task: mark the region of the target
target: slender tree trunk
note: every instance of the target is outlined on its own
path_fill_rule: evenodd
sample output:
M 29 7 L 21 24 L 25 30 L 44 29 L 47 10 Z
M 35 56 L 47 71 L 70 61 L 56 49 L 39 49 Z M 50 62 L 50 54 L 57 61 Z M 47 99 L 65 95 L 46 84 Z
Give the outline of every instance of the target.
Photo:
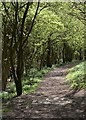
M 63 43 L 63 50 L 62 51 L 63 63 L 65 63 L 65 43 Z
M 6 29 L 7 21 L 7 17 L 6 19 L 4 15 L 3 18 L 3 32 L 4 30 L 3 39 L 3 44 L 2 48 L 3 46 L 2 57 L 2 90 L 5 91 L 6 90 L 7 80 L 9 73 L 10 69 L 9 60 L 8 45 L 8 39 L 6 35 L 6 33 L 7 27 Z
M 10 73 L 9 70 L 10 72 L 9 68 L 9 64 L 8 61 L 4 62 L 3 60 L 2 63 L 2 91 L 5 91 L 6 90 L 7 80 Z
M 58 49 L 57 60 L 58 60 L 57 62 L 59 65 L 60 61 L 60 53 L 61 55 L 59 48 Z
M 51 55 L 50 57 L 51 53 L 51 42 L 50 38 L 48 38 L 47 51 L 47 67 L 51 67 L 52 66 L 51 61 Z
M 80 47 L 79 54 L 79 60 L 82 60 L 82 49 Z
M 86 60 L 86 50 L 84 50 L 84 60 Z
M 41 57 L 40 64 L 40 68 L 39 69 L 41 70 L 43 66 L 43 54 Z

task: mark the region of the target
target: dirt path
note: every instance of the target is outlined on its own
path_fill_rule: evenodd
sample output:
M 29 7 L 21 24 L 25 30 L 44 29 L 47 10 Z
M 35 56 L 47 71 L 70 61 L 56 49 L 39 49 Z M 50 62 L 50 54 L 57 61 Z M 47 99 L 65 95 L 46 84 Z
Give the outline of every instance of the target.
M 78 118 L 82 118 L 85 119 L 86 117 L 86 101 L 85 90 L 76 91 L 72 91 L 69 87 L 69 83 L 64 80 L 66 74 L 68 69 L 74 65 L 68 65 L 58 68 L 55 69 L 46 75 L 45 75 L 43 80 L 40 84 L 39 87 L 35 93 L 28 95 L 23 95 L 19 97 L 14 99 L 9 103 L 8 104 L 7 108 L 11 109 L 9 110 L 11 111 L 3 113 L 3 119 L 7 118 L 6 119 L 8 120 L 10 116 L 11 119 L 16 118 L 20 120 L 22 119 L 23 120 L 26 118 L 28 119 L 33 118 L 40 118 L 44 120 L 46 118 L 50 120 L 52 118 L 66 118 L 65 120 L 67 120 L 67 118 L 71 118 L 75 118 L 75 120 L 78 120 Z

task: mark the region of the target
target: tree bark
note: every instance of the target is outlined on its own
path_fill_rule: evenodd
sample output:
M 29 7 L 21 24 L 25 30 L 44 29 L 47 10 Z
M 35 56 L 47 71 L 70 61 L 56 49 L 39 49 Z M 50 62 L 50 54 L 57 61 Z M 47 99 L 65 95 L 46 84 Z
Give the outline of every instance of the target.
M 18 79 L 16 79 L 15 82 L 16 88 L 17 96 L 20 96 L 22 93 L 22 84 L 21 79 L 16 80 Z
M 63 63 L 65 63 L 65 43 L 63 43 L 63 50 L 62 51 Z
M 50 38 L 48 38 L 47 49 L 47 67 L 52 67 L 51 58 L 51 42 Z

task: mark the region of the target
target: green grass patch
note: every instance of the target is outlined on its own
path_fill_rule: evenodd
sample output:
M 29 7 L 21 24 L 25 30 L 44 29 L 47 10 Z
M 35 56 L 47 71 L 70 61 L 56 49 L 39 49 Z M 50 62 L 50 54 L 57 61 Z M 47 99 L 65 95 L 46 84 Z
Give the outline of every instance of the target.
M 1 110 L 3 114 L 4 111 L 4 113 L 9 112 L 11 112 L 11 110 L 7 108 Z
M 84 62 L 82 62 L 74 67 L 70 69 L 69 68 L 69 72 L 66 77 L 66 80 L 70 81 L 72 89 L 73 88 L 86 88 L 86 84 L 85 77 L 86 74 L 85 67 L 84 67 L 86 63 L 86 61 Z

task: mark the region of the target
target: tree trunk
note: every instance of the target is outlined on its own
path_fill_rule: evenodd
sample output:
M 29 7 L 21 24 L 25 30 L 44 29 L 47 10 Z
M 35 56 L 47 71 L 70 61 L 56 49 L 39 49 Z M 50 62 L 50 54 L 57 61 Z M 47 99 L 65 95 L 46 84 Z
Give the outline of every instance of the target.
M 51 42 L 49 37 L 47 47 L 47 67 L 52 67 L 51 60 L 51 55 L 50 57 L 51 53 Z
M 79 60 L 82 60 L 83 59 L 82 54 L 82 49 L 80 47 L 79 54 Z
M 3 17 L 3 33 L 4 31 L 3 38 L 2 51 L 2 91 L 5 91 L 7 83 L 7 79 L 9 74 L 10 68 L 9 62 L 9 58 L 8 45 L 8 37 L 6 35 L 7 26 L 6 28 L 7 24 L 7 17 L 6 19 L 4 15 Z
M 63 43 L 63 50 L 62 51 L 63 63 L 65 63 L 65 43 Z
M 7 63 L 3 63 L 5 61 L 2 61 L 2 92 L 3 91 L 7 90 L 6 89 L 7 81 L 9 73 L 9 65 Z
M 22 84 L 21 79 L 17 79 L 19 80 L 15 80 L 16 89 L 17 95 L 18 96 L 20 96 L 22 93 Z
M 84 51 L 84 60 L 86 60 L 86 48 Z

